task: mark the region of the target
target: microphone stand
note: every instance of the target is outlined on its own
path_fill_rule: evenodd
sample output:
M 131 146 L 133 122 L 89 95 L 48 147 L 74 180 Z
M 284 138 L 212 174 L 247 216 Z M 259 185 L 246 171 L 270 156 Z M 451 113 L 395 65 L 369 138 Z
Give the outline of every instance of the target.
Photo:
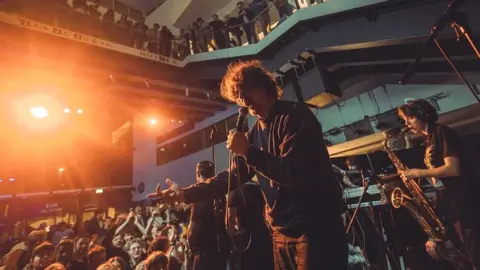
M 357 217 L 359 211 L 363 202 L 364 198 L 367 193 L 368 189 L 370 185 L 369 181 L 364 179 L 363 175 L 363 171 L 362 169 L 363 189 L 362 193 L 358 201 L 358 203 L 351 217 L 350 216 L 350 220 L 346 230 L 346 234 L 348 234 L 350 231 L 354 222 Z M 370 263 L 368 260 L 367 256 L 364 255 L 367 269 L 370 269 Z M 365 246 L 362 248 L 365 249 Z M 366 251 L 367 250 L 363 251 L 366 252 Z
M 217 251 L 220 252 L 220 230 L 218 227 L 218 219 L 219 203 L 218 199 L 214 199 L 213 201 L 215 221 L 216 225 L 216 230 L 217 236 L 216 234 L 217 247 Z M 218 130 L 216 127 L 216 125 L 212 125 L 209 136 L 212 146 L 211 145 L 212 155 L 212 163 L 215 164 L 215 152 L 216 136 L 216 132 L 217 134 Z M 214 164 L 214 172 L 216 175 L 216 167 Z
M 361 204 L 363 203 L 364 198 L 367 193 L 370 184 L 368 180 L 364 180 L 363 183 L 363 190 L 356 207 L 348 225 L 346 231 L 347 235 L 350 231 L 352 226 L 355 219 L 358 214 L 359 209 L 361 208 Z M 362 179 L 363 177 L 363 172 L 362 174 Z
M 480 60 L 480 52 L 477 48 L 472 38 L 470 27 L 468 25 L 468 20 L 466 14 L 456 11 L 466 0 L 452 0 L 449 4 L 443 15 L 439 18 L 435 24 L 431 29 L 431 33 L 427 41 L 423 45 L 415 60 L 410 64 L 403 76 L 399 81 L 399 84 L 405 85 L 413 74 L 414 67 L 418 64 L 431 43 L 434 42 L 444 57 L 455 72 L 473 95 L 477 102 L 480 103 L 480 99 L 476 90 L 466 79 L 464 75 L 458 70 L 456 66 L 448 55 L 444 50 L 436 37 L 443 29 L 447 24 L 453 29 L 457 35 L 457 40 L 460 40 L 460 34 L 464 36 L 464 37 L 472 48 L 477 58 Z
M 391 249 L 385 242 L 385 231 L 382 220 L 380 218 L 380 223 L 379 225 L 373 211 L 374 206 L 370 200 L 369 205 L 369 210 L 367 210 L 368 215 L 367 215 L 370 220 L 377 235 L 378 235 L 380 244 L 386 260 L 385 263 L 387 269 L 392 269 L 392 265 L 391 261 L 393 261 L 396 267 L 400 268 L 398 262 L 395 258 L 394 253 Z M 362 179 L 371 183 L 379 183 L 381 182 L 380 178 L 376 176 L 375 169 L 373 163 L 371 159 L 370 154 L 366 153 L 366 157 L 370 168 L 371 173 L 371 177 L 365 178 L 362 170 Z M 391 257 L 389 260 L 389 253 Z
M 209 138 L 212 144 L 211 148 L 212 152 L 212 163 L 215 164 L 216 164 L 215 155 L 215 149 L 216 139 L 216 135 L 218 131 L 216 125 L 212 125 L 209 136 Z M 214 172 L 216 175 L 216 167 L 215 165 Z

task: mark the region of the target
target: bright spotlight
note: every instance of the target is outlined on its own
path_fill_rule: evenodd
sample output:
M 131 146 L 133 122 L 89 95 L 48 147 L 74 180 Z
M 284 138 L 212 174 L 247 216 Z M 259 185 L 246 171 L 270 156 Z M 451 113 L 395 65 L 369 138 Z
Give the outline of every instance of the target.
M 10 183 L 11 182 L 14 182 L 16 180 L 13 178 L 9 178 Z
M 61 173 L 64 172 L 64 168 L 60 168 L 57 170 Z
M 48 111 L 45 107 L 39 106 L 35 107 L 30 108 L 30 111 L 33 117 L 40 119 L 44 118 L 48 116 Z
M 149 120 L 149 124 L 152 125 L 156 125 L 158 122 L 158 120 L 154 118 L 153 118 Z
M 64 108 L 63 111 L 65 113 L 69 113 L 70 111 L 70 109 L 68 108 Z
M 80 114 L 84 113 L 83 112 L 83 110 L 81 109 L 77 109 L 77 113 Z
M 15 121 L 20 124 L 32 129 L 45 130 L 53 128 L 57 126 L 62 122 L 63 114 L 62 112 L 64 108 L 51 96 L 43 94 L 33 94 L 31 95 L 22 96 L 15 100 L 11 103 L 16 117 Z

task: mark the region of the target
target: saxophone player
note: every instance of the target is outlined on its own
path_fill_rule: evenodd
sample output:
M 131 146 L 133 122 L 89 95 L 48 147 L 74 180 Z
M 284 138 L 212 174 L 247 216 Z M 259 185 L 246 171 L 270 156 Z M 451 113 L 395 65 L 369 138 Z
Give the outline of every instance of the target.
M 424 136 L 425 140 L 425 148 L 424 161 L 426 169 L 415 168 L 399 171 L 400 176 L 405 180 L 410 179 L 425 178 L 430 179 L 430 183 L 437 189 L 437 200 L 435 210 L 450 231 L 451 236 L 453 232 L 453 238 L 462 239 L 465 243 L 469 242 L 468 248 L 472 255 L 471 245 L 474 241 L 470 239 L 466 242 L 465 236 L 462 232 L 468 231 L 469 236 L 474 227 L 470 221 L 472 216 L 467 212 L 469 208 L 464 198 L 469 196 L 465 193 L 466 189 L 466 172 L 461 170 L 462 152 L 458 135 L 449 127 L 438 124 L 438 115 L 435 108 L 427 101 L 422 99 L 410 101 L 398 108 L 398 114 L 405 121 L 405 125 L 413 132 Z M 438 250 L 437 243 L 429 239 L 426 243 L 426 250 L 430 256 L 436 259 L 445 259 L 440 257 Z

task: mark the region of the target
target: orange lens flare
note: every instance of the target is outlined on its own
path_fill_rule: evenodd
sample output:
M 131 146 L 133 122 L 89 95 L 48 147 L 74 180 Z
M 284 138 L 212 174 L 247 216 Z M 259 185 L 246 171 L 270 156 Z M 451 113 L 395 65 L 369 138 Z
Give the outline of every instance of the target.
M 63 108 L 52 96 L 37 94 L 39 95 L 31 95 L 21 98 L 16 102 L 14 102 L 16 118 L 17 122 L 29 128 L 38 129 L 49 129 L 57 127 L 62 122 Z

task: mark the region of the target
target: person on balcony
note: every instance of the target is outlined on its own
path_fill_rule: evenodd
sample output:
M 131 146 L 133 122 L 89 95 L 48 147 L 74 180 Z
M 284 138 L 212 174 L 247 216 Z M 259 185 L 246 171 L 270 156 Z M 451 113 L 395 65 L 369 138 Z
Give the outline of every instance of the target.
M 213 13 L 212 18 L 212 19 L 209 23 L 210 27 L 212 30 L 213 39 L 215 43 L 216 47 L 216 49 L 223 49 L 227 48 L 227 42 L 224 29 L 225 29 L 225 23 L 219 19 L 218 15 Z
M 148 28 L 145 24 L 145 20 L 146 19 L 142 18 L 140 20 L 135 23 L 132 29 L 133 29 L 134 40 L 135 42 L 134 47 L 137 49 L 143 49 L 144 45 L 147 40 L 146 31 L 147 33 Z
M 247 42 L 250 44 L 256 43 L 258 40 L 258 38 L 255 31 L 255 22 L 253 22 L 254 18 L 255 18 L 254 13 L 253 11 L 247 8 L 245 8 L 243 2 L 238 2 L 237 5 L 238 15 L 238 19 L 242 21 L 243 25 L 242 26 L 243 30 L 246 35 L 247 39 Z
M 271 20 L 269 14 L 268 2 L 265 0 L 252 0 L 252 1 L 249 6 L 249 7 L 254 13 L 255 19 L 256 17 L 258 21 L 262 32 L 264 37 L 270 32 L 270 22 Z M 255 24 L 256 22 L 252 23 Z
M 242 41 L 243 31 L 239 28 L 242 23 L 242 21 L 237 17 L 231 17 L 229 15 L 225 16 L 225 24 L 228 29 L 227 32 L 229 33 L 226 33 L 227 37 L 230 37 L 230 33 L 233 37 L 233 40 L 229 40 L 232 47 L 238 46 L 242 46 L 243 42 Z

